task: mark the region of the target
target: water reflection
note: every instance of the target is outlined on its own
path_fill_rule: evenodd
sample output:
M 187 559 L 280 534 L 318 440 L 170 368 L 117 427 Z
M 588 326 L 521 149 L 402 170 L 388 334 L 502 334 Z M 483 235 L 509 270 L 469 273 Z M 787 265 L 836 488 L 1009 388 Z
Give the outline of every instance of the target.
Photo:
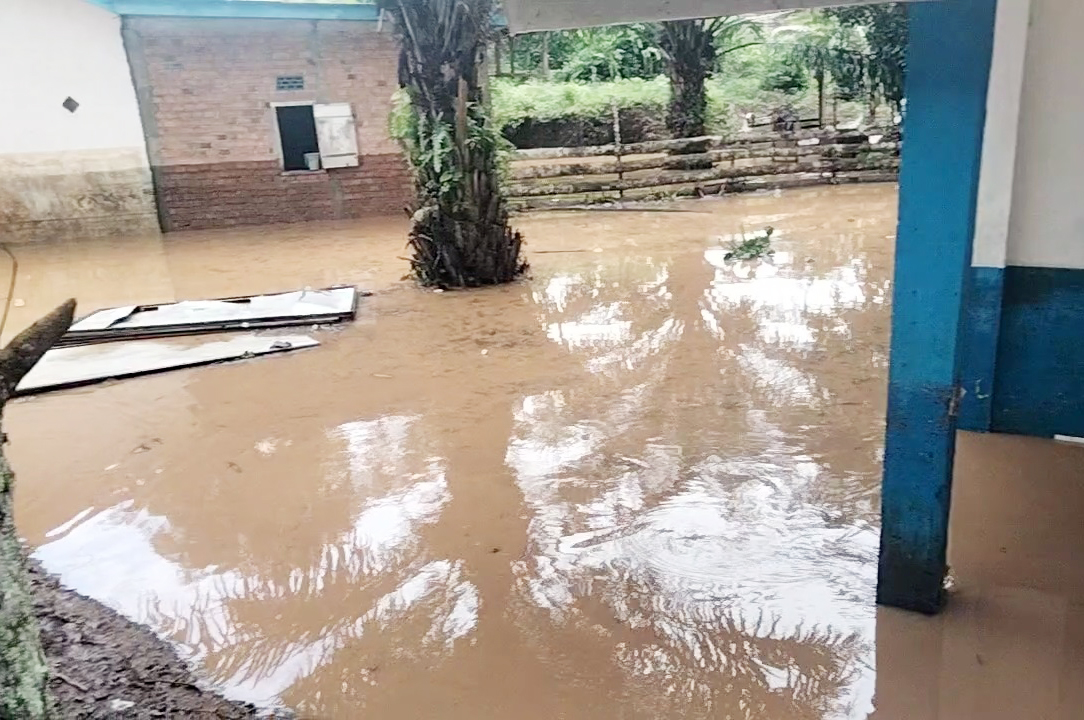
M 851 338 L 853 314 L 880 313 L 889 284 L 885 268 L 872 268 L 866 255 L 820 269 L 812 260 L 794 268 L 792 250 L 765 261 L 726 262 L 724 247 L 710 247 L 701 254 L 622 263 L 623 282 L 615 289 L 600 271 L 552 277 L 535 297 L 550 337 L 581 357 L 586 371 L 601 377 L 589 394 L 556 389 L 522 400 L 507 458 L 531 512 L 526 557 L 513 565 L 520 597 L 556 624 L 580 623 L 612 638 L 610 656 L 631 683 L 651 688 L 638 699 L 658 711 L 698 717 L 854 717 L 871 711 L 873 695 L 873 595 L 878 537 L 870 512 L 855 515 L 851 510 L 875 492 L 877 464 L 868 458 L 862 473 L 838 474 L 825 456 L 839 451 L 810 453 L 810 435 L 831 442 L 840 429 L 814 427 L 808 408 L 827 408 L 854 392 L 831 377 L 832 366 L 807 364 L 810 353 L 834 354 L 829 338 Z M 825 487 L 846 488 L 847 507 L 839 507 Z M 874 426 L 880 421 L 872 412 L 851 419 Z M 803 256 L 819 249 L 797 247 Z
M 559 623 L 583 617 L 609 625 L 591 605 L 601 602 L 613 619 L 635 633 L 635 638 L 613 645 L 614 658 L 637 683 L 649 682 L 687 715 L 709 717 L 730 708 L 735 698 L 719 675 L 742 681 L 740 694 L 754 693 L 742 717 L 756 717 L 772 709 L 819 717 L 846 717 L 854 709 L 869 709 L 872 698 L 873 598 L 878 537 L 875 528 L 860 524 L 839 524 L 801 500 L 810 487 L 828 480 L 824 468 L 774 442 L 758 455 L 709 456 L 698 461 L 685 460 L 681 447 L 651 444 L 635 458 L 614 457 L 609 466 L 625 470 L 604 479 L 583 466 L 612 440 L 574 427 L 547 439 L 537 439 L 538 405 L 561 406 L 552 398 L 530 398 L 517 418 L 517 439 L 508 456 L 534 514 L 529 531 L 528 558 L 514 564 L 520 592 Z M 540 474 L 538 458 L 556 460 Z
M 381 632 L 417 612 L 428 619 L 429 627 L 417 640 L 421 646 L 451 649 L 455 641 L 470 634 L 477 622 L 479 601 L 476 588 L 463 577 L 462 562 L 425 559 L 430 553 L 420 546 L 420 528 L 436 522 L 450 497 L 441 458 L 418 456 L 417 417 L 391 416 L 342 424 L 329 433 L 329 440 L 342 448 L 323 481 L 332 490 L 347 484 L 363 499 L 348 528 L 318 548 L 313 564 L 271 574 L 210 566 L 192 570 L 157 547 L 176 532 L 168 518 L 137 509 L 132 499 L 100 512 L 80 514 L 37 549 L 37 557 L 70 585 L 96 597 L 109 598 L 117 609 L 176 640 L 188 658 L 205 666 L 233 697 L 263 704 L 274 703 L 290 686 L 332 661 L 337 651 L 366 632 Z M 284 618 L 297 603 L 340 604 L 346 597 L 358 615 L 337 611 L 311 617 L 315 624 L 283 628 Z M 388 574 L 403 576 L 400 583 L 387 586 Z

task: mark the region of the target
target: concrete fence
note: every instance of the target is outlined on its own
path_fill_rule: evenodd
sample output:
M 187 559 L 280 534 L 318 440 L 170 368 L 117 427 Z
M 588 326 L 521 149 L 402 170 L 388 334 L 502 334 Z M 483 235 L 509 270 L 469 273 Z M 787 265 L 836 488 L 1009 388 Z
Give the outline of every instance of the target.
M 802 131 L 791 133 L 760 133 L 731 138 L 714 136 L 624 144 L 620 143 L 574 148 L 545 148 L 517 151 L 511 165 L 511 177 L 507 189 L 513 206 L 524 208 L 603 202 L 622 199 L 656 199 L 674 196 L 696 196 L 828 184 L 894 181 L 898 178 L 900 142 L 898 128 L 883 130 L 849 131 Z

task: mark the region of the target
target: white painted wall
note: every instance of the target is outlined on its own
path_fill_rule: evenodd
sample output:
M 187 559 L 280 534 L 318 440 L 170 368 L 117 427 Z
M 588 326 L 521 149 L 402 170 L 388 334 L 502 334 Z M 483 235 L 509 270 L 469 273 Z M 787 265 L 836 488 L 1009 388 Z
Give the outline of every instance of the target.
M 121 38 L 119 17 L 84 0 L 0 0 L 0 26 L 3 30 L 3 40 L 0 44 L 0 67 L 5 68 L 5 100 L 0 109 L 0 154 L 142 147 L 144 142 L 137 103 Z M 69 95 L 81 104 L 73 115 L 61 106 Z
M 120 17 L 84 0 L 0 0 L 0 68 L 4 68 L 5 93 L 0 105 L 0 230 L 48 235 L 53 232 L 110 231 L 125 227 L 146 228 L 155 214 L 148 162 L 139 111 L 120 31 Z M 70 112 L 61 105 L 69 95 L 80 104 L 75 113 Z
M 1026 55 L 1007 257 L 1009 265 L 1084 269 L 1084 79 L 1081 74 L 1084 70 L 1084 0 L 1031 0 L 1031 20 Z
M 980 177 L 972 264 L 976 267 L 1004 268 L 1006 260 L 1017 153 L 1017 143 L 1029 24 L 1030 0 L 998 0 L 994 47 L 987 101 L 987 112 Z

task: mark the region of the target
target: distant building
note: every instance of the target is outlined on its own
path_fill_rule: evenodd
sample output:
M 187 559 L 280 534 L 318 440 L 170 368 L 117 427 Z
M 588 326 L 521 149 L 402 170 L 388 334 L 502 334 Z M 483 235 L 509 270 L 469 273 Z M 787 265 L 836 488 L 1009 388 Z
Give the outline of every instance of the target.
M 218 0 L 179 2 L 113 0 L 110 5 L 123 15 L 123 33 L 142 114 L 156 187 L 163 231 L 344 218 L 401 211 L 411 200 L 411 180 L 399 147 L 388 133 L 388 116 L 396 87 L 398 50 L 390 28 L 381 28 L 374 5 L 296 4 Z M 307 163 L 318 161 L 320 170 L 310 170 Z
M 0 3 L 0 27 L 5 31 L 0 47 L 0 67 L 5 68 L 7 88 L 0 112 L 0 239 L 37 239 L 75 234 L 92 235 L 155 231 L 157 227 L 153 188 L 139 112 L 121 37 L 121 21 L 119 16 L 81 0 L 5 0 Z
M 23 70 L 10 76 L 18 88 L 10 97 L 28 98 L 21 112 L 0 111 L 0 230 L 20 236 L 41 237 L 148 231 L 160 226 L 164 231 L 270 223 L 338 219 L 401 212 L 413 196 L 409 172 L 397 143 L 388 134 L 388 118 L 397 77 L 398 46 L 373 5 L 206 0 L 9 0 L 0 7 L 0 23 L 7 39 L 0 46 L 0 63 Z

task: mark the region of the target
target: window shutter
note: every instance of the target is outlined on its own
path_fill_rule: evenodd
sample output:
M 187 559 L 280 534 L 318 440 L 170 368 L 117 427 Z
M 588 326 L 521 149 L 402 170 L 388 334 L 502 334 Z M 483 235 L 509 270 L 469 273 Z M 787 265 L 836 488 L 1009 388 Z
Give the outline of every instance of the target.
M 349 103 L 333 103 L 331 104 L 317 104 L 313 106 L 313 111 L 322 166 L 326 169 L 359 166 L 357 136 L 354 116 Z

